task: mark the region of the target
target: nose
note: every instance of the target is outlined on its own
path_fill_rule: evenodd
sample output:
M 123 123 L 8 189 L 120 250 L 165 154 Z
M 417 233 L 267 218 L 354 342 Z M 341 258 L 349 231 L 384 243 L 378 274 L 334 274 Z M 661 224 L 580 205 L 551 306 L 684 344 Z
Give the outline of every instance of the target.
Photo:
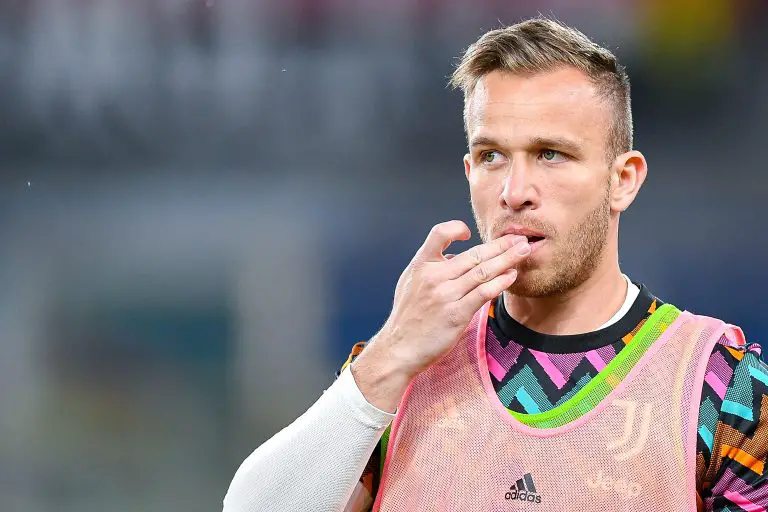
M 525 162 L 523 158 L 514 158 L 511 164 L 504 180 L 504 185 L 500 199 L 502 207 L 517 211 L 530 210 L 538 208 L 538 196 L 533 181 L 533 172 Z

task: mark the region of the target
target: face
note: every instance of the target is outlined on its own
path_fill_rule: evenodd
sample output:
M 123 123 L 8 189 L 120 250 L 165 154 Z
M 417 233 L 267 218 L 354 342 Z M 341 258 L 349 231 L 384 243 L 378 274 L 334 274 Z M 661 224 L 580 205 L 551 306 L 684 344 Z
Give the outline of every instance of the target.
M 555 71 L 530 75 L 516 75 L 499 71 L 492 72 L 479 81 L 468 101 L 467 124 L 470 149 L 464 160 L 465 170 L 469 183 L 473 210 L 481 238 L 484 242 L 511 232 L 527 235 L 532 243 L 532 253 L 519 269 L 518 279 L 510 290 L 513 294 L 528 297 L 545 297 L 565 292 L 578 286 L 599 270 L 609 252 L 617 257 L 618 212 L 630 204 L 642 180 L 628 188 L 626 168 L 633 156 L 610 163 L 606 160 L 608 129 L 611 118 L 610 105 L 598 95 L 589 78 L 574 68 L 564 68 Z

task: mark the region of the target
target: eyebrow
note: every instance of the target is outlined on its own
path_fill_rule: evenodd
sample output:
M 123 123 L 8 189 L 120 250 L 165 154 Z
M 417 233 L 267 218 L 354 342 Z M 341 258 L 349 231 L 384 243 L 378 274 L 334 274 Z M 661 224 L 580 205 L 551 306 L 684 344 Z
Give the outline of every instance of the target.
M 477 146 L 500 146 L 501 144 L 495 139 L 485 136 L 479 136 L 474 138 L 470 141 L 469 148 L 473 148 Z
M 529 143 L 530 146 L 540 148 L 549 148 L 563 151 L 570 154 L 575 155 L 581 154 L 582 144 L 574 140 L 561 137 L 534 137 Z
M 577 141 L 561 137 L 534 137 L 528 141 L 527 147 L 544 148 L 548 148 L 560 150 L 570 154 L 580 154 L 582 145 Z M 500 147 L 502 144 L 496 139 L 486 136 L 477 136 L 471 140 L 469 145 L 470 149 L 479 146 L 485 146 Z

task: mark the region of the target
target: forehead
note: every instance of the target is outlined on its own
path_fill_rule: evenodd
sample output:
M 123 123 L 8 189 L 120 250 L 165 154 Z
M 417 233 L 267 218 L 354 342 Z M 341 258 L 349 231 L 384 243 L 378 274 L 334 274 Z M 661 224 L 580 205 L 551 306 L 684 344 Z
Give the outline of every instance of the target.
M 586 145 L 596 145 L 596 150 L 603 151 L 610 120 L 610 111 L 605 100 L 599 96 L 595 86 L 585 74 L 576 68 L 566 67 L 552 71 L 525 75 L 499 71 L 492 72 L 480 79 L 468 100 L 467 125 L 470 139 L 480 133 L 510 140 L 520 140 L 535 137 L 564 137 L 581 141 Z

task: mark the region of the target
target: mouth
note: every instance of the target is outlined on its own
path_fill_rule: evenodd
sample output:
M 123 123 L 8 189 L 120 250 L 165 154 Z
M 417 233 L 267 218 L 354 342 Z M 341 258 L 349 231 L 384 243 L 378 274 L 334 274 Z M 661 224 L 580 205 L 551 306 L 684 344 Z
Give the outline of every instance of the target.
M 541 232 L 526 228 L 518 224 L 513 224 L 499 234 L 499 236 L 510 235 L 520 235 L 525 237 L 528 241 L 528 243 L 531 247 L 531 255 L 543 246 L 547 241 L 547 237 Z
M 535 244 L 535 243 L 543 241 L 545 238 L 542 236 L 526 235 L 529 244 Z
M 539 236 L 526 236 L 531 249 L 531 254 L 533 254 L 543 246 L 546 242 L 546 238 Z
M 543 233 L 532 230 L 519 225 L 511 225 L 498 236 L 510 234 L 525 236 L 531 247 L 532 252 L 539 248 L 546 242 L 547 238 Z

